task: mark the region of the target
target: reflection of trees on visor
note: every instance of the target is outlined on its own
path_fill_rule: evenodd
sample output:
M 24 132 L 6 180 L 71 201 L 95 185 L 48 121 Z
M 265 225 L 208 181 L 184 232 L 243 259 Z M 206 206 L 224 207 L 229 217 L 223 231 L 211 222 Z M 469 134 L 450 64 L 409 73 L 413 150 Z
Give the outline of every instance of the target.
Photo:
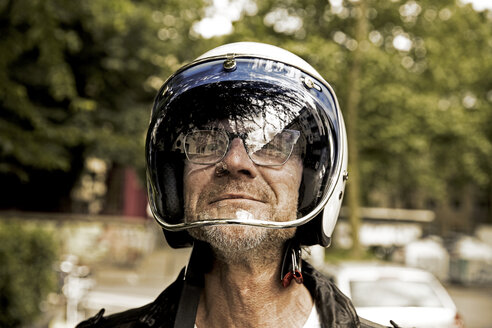
M 198 86 L 179 95 L 166 105 L 167 109 L 161 112 L 166 114 L 154 127 L 155 141 L 166 140 L 167 145 L 161 145 L 161 149 L 179 149 L 184 137 L 189 131 L 215 128 L 219 128 L 233 132 L 250 134 L 257 139 L 262 138 L 268 143 L 280 132 L 286 128 L 290 128 L 308 102 L 304 94 L 294 90 L 261 82 L 227 81 L 214 83 Z M 250 147 L 257 147 L 251 143 Z
M 281 131 L 293 121 L 304 106 L 305 102 L 301 93 L 297 93 L 292 90 L 266 84 L 238 81 L 226 81 L 196 87 L 177 97 L 171 104 L 169 119 L 178 123 L 186 123 L 185 126 L 189 129 L 205 127 L 211 123 L 226 120 L 233 130 L 247 132 L 262 129 L 266 131 Z M 172 126 L 181 126 L 177 124 Z

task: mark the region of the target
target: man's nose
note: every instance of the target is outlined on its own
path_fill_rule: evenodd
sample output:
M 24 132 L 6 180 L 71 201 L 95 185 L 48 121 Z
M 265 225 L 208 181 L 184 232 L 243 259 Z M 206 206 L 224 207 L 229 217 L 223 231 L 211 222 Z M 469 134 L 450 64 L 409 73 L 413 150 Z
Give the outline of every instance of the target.
M 232 174 L 243 174 L 254 178 L 257 174 L 257 168 L 248 155 L 242 139 L 240 138 L 234 138 L 231 142 L 229 149 L 226 155 L 222 160 L 226 165 L 228 171 Z

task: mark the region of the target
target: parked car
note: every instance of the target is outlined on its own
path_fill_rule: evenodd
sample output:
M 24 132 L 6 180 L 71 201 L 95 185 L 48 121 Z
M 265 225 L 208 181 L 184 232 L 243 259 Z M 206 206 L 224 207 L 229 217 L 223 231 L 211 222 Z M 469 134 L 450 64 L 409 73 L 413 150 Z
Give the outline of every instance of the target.
M 350 298 L 354 304 L 357 312 L 361 317 L 389 327 L 391 319 L 401 327 L 431 328 L 464 328 L 464 323 L 453 301 L 441 283 L 430 273 L 421 269 L 399 266 L 375 264 L 348 263 L 334 267 L 327 266 L 322 270 L 332 279 L 342 292 Z

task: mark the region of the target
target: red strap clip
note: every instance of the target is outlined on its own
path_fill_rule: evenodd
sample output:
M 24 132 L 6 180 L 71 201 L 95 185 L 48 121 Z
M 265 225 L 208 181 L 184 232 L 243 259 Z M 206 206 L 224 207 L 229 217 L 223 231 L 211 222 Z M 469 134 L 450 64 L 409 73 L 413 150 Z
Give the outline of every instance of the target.
M 293 278 L 296 282 L 296 283 L 301 284 L 303 283 L 303 279 L 302 274 L 300 271 L 296 270 L 296 271 L 287 273 L 282 280 L 282 286 L 285 288 L 289 286 Z

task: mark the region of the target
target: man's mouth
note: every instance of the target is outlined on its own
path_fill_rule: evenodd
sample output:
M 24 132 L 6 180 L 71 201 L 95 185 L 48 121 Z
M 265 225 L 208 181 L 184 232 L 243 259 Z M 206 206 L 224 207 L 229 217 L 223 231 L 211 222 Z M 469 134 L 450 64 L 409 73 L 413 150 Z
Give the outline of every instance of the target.
M 225 194 L 219 195 L 219 196 L 212 199 L 209 203 L 210 204 L 211 204 L 222 201 L 233 200 L 247 200 L 259 202 L 265 202 L 260 199 L 256 197 L 247 194 L 231 193 L 227 193 L 229 194 Z

